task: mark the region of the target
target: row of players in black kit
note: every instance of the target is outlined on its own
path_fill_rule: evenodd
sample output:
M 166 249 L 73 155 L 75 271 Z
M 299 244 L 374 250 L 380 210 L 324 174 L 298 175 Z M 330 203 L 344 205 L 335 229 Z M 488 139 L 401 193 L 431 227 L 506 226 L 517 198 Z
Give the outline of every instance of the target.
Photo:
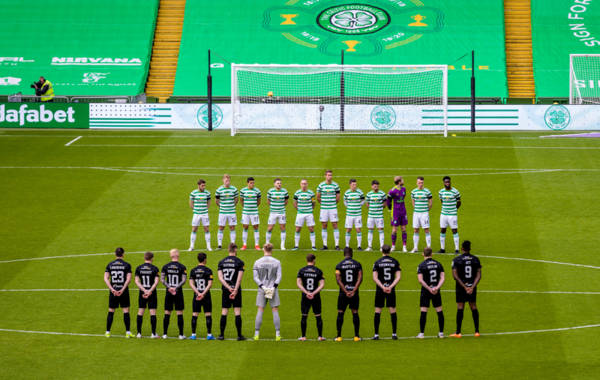
M 469 302 L 475 327 L 475 336 L 479 337 L 479 314 L 476 304 L 477 286 L 481 278 L 481 265 L 479 259 L 470 253 L 471 241 L 463 241 L 461 254 L 452 260 L 452 272 L 456 282 L 457 330 L 451 337 L 461 337 L 464 303 Z M 395 287 L 402 275 L 398 261 L 390 255 L 390 246 L 383 245 L 383 256 L 373 265 L 373 279 L 376 285 L 374 325 L 375 331 L 374 340 L 379 339 L 379 327 L 382 308 L 387 307 L 391 313 L 392 339 L 397 339 L 396 330 L 397 323 Z M 336 267 L 336 281 L 340 289 L 337 305 L 338 312 L 336 324 L 338 334 L 334 341 L 342 341 L 341 334 L 345 310 L 349 307 L 352 313 L 356 341 L 360 341 L 359 328 L 359 288 L 363 280 L 362 265 L 352 258 L 352 248 L 345 248 L 344 259 Z M 222 308 L 219 340 L 224 339 L 228 310 L 233 306 L 238 339 L 243 341 L 241 316 L 242 296 L 241 282 L 244 270 L 244 262 L 236 256 L 238 247 L 232 243 L 229 248 L 229 255 L 218 263 L 218 277 L 222 285 Z M 418 266 L 417 275 L 421 285 L 420 306 L 420 332 L 416 338 L 424 338 L 427 311 L 431 303 L 438 314 L 439 337 L 443 339 L 444 319 L 442 308 L 441 288 L 445 280 L 444 267 L 432 257 L 432 249 L 426 248 L 423 254 L 425 260 Z M 123 260 L 124 250 L 117 247 L 116 259 L 107 265 L 104 279 L 110 291 L 106 336 L 109 337 L 115 309 L 119 307 L 123 308 L 127 339 L 131 336 L 129 310 L 130 304 L 128 286 L 131 280 L 131 266 Z M 301 340 L 306 340 L 307 319 L 308 313 L 312 309 L 317 321 L 318 340 L 325 340 L 322 333 L 321 304 L 320 292 L 324 285 L 323 272 L 315 266 L 315 256 L 310 253 L 307 257 L 307 265 L 298 272 L 297 285 L 302 292 L 301 303 Z M 185 340 L 183 316 L 184 301 L 182 288 L 186 280 L 187 268 L 179 262 L 179 251 L 174 249 L 170 252 L 171 262 L 162 267 L 160 281 L 168 288 L 165 297 L 165 313 L 163 321 L 163 338 L 167 338 L 170 315 L 174 307 L 178 316 L 179 338 Z M 192 334 L 191 339 L 196 339 L 196 328 L 198 315 L 203 310 L 206 318 L 207 340 L 214 340 L 212 333 L 212 301 L 210 291 L 213 280 L 212 270 L 206 266 L 206 254 L 198 253 L 199 265 L 190 272 L 189 283 L 194 292 L 193 301 Z M 141 337 L 144 309 L 149 308 L 153 338 L 160 338 L 156 333 L 157 286 L 159 281 L 159 269 L 152 264 L 153 256 L 151 252 L 145 254 L 145 263 L 137 267 L 135 273 L 135 282 L 139 289 L 139 306 L 137 318 L 137 338 Z

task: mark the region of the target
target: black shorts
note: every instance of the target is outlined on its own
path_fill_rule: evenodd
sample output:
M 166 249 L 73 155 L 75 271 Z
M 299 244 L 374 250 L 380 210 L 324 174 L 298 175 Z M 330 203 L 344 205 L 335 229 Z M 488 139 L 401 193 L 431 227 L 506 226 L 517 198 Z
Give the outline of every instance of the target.
M 391 308 L 396 308 L 396 294 L 394 289 L 390 294 L 384 292 L 381 288 L 377 287 L 375 297 L 375 308 L 382 308 L 386 307 Z
M 143 295 L 144 293 L 141 291 L 139 292 L 138 303 L 140 309 L 146 309 L 144 308 L 153 309 L 157 309 L 157 294 L 156 289 L 148 298 L 144 298 Z
M 241 308 L 242 306 L 242 289 L 240 288 L 236 296 L 233 300 L 229 298 L 230 294 L 231 294 L 228 289 L 223 288 L 222 291 L 222 308 L 230 308 L 232 307 L 237 308 Z
M 477 288 L 474 288 L 472 293 L 471 294 L 467 294 L 465 290 L 462 286 L 457 285 L 456 288 L 456 302 L 459 303 L 463 303 L 470 302 L 475 303 L 476 301 L 477 292 Z
M 359 308 L 359 295 L 358 291 L 353 297 L 349 298 L 344 293 L 340 291 L 338 298 L 337 306 L 338 310 L 345 311 L 348 306 L 351 310 L 358 310 Z
M 430 303 L 436 308 L 442 306 L 442 299 L 440 290 L 436 295 L 431 294 L 428 290 L 422 288 L 421 290 L 420 303 L 420 307 L 430 307 Z
M 120 296 L 116 296 L 110 292 L 109 293 L 109 308 L 114 309 L 121 307 L 122 308 L 126 308 L 130 307 L 130 300 L 129 291 L 127 288 Z
M 211 313 L 212 311 L 212 303 L 211 294 L 212 293 L 208 292 L 207 293 L 202 300 L 196 300 L 196 295 L 194 292 L 192 307 L 194 313 L 200 313 L 203 309 L 205 313 Z
M 165 297 L 165 305 L 164 310 L 168 311 L 172 311 L 174 307 L 176 311 L 180 311 L 184 310 L 184 301 L 183 292 L 181 288 L 173 296 L 167 289 Z
M 308 299 L 304 293 L 302 293 L 301 300 L 301 311 L 302 315 L 307 315 L 310 311 L 312 307 L 313 314 L 317 315 L 321 314 L 322 310 L 322 306 L 320 294 L 316 294 L 313 299 Z

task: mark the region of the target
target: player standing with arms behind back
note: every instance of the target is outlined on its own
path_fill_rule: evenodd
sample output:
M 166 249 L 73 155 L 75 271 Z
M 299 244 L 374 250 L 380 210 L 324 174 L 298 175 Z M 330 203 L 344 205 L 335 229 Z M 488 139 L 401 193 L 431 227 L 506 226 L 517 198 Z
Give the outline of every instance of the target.
M 259 189 L 255 187 L 255 182 L 253 177 L 248 177 L 247 182 L 247 187 L 240 190 L 240 199 L 243 206 L 242 213 L 243 237 L 243 243 L 242 250 L 246 250 L 247 248 L 248 233 L 249 225 L 252 224 L 254 231 L 254 235 L 255 249 L 260 250 L 259 241 L 259 218 L 258 207 L 261 202 L 261 193 Z
M 308 182 L 306 179 L 302 179 L 300 183 L 300 189 L 294 193 L 294 206 L 297 210 L 297 214 L 295 224 L 294 250 L 298 250 L 300 239 L 300 235 L 302 227 L 305 222 L 310 234 L 310 239 L 312 250 L 316 250 L 315 241 L 315 234 L 314 229 L 315 223 L 313 214 L 314 206 L 314 200 L 315 196 L 314 192 L 308 189 Z
M 104 275 L 104 281 L 109 289 L 109 306 L 107 318 L 107 324 L 105 336 L 110 338 L 110 332 L 113 320 L 115 309 L 121 307 L 123 311 L 123 315 L 126 332 L 125 338 L 130 338 L 132 335 L 130 331 L 130 316 L 129 312 L 130 302 L 128 286 L 131 280 L 131 265 L 123 260 L 124 254 L 124 249 L 120 247 L 115 250 L 116 259 L 107 265 Z
M 442 301 L 440 289 L 445 280 L 445 276 L 443 266 L 438 262 L 432 258 L 432 248 L 426 247 L 423 253 L 425 260 L 419 265 L 417 270 L 419 283 L 422 285 L 420 299 L 420 332 L 416 338 L 424 338 L 424 334 L 426 323 L 428 309 L 431 303 L 437 312 L 439 329 L 438 337 L 443 339 L 444 321 L 444 317 L 442 309 Z
M 306 341 L 307 318 L 311 307 L 315 315 L 318 334 L 318 341 L 322 341 L 327 340 L 322 336 L 323 324 L 321 314 L 322 307 L 320 293 L 324 286 L 325 282 L 322 271 L 314 265 L 316 258 L 314 254 L 308 254 L 306 258 L 308 265 L 300 269 L 297 276 L 297 286 L 302 291 L 301 302 L 301 330 L 302 334 L 299 340 Z
M 475 337 L 479 337 L 479 314 L 476 303 L 477 290 L 477 286 L 481 278 L 481 265 L 479 259 L 470 253 L 471 247 L 471 241 L 465 240 L 462 245 L 463 254 L 454 258 L 452 264 L 453 272 L 453 276 L 456 281 L 457 323 L 456 333 L 450 336 L 460 338 L 465 303 L 469 301 L 475 328 Z
M 235 243 L 236 237 L 236 233 L 235 228 L 237 224 L 236 205 L 238 201 L 238 189 L 231 184 L 231 178 L 227 173 L 223 177 L 223 185 L 218 188 L 215 193 L 216 203 L 219 207 L 218 224 L 218 248 L 221 249 L 222 245 L 224 230 L 226 224 L 229 224 L 230 232 L 230 243 Z
M 382 309 L 387 306 L 390 313 L 392 328 L 392 339 L 397 341 L 397 334 L 396 336 L 397 326 L 396 301 L 395 287 L 400 280 L 401 276 L 401 271 L 399 263 L 396 259 L 390 256 L 391 248 L 389 245 L 382 245 L 382 252 L 383 256 L 374 263 L 373 270 L 373 279 L 377 286 L 375 296 L 374 335 L 373 340 L 379 340 L 379 330 L 381 314 Z
M 358 188 L 356 179 L 350 179 L 349 184 L 350 188 L 344 193 L 344 204 L 346 208 L 345 229 L 346 227 L 345 242 L 345 246 L 349 248 L 351 237 L 351 232 L 353 227 L 356 227 L 358 251 L 362 251 L 362 236 L 361 232 L 362 224 L 362 207 L 365 201 L 364 193 Z
M 237 340 L 242 341 L 247 339 L 242 335 L 242 320 L 241 316 L 242 298 L 242 293 L 241 284 L 244 272 L 244 262 L 237 257 L 237 244 L 231 243 L 228 250 L 229 255 L 223 259 L 218 264 L 218 278 L 222 285 L 222 310 L 220 322 L 220 335 L 216 338 L 219 340 L 224 340 L 224 332 L 226 327 L 229 308 L 234 307 L 235 323 L 238 336 Z
M 277 178 L 274 181 L 274 187 L 268 190 L 267 195 L 267 200 L 270 206 L 270 210 L 266 235 L 266 243 L 269 244 L 271 239 L 271 234 L 275 224 L 279 223 L 281 232 L 280 241 L 281 250 L 285 250 L 286 230 L 286 212 L 285 208 L 288 202 L 289 196 L 288 191 L 282 187 L 281 179 Z
M 331 222 L 333 228 L 335 245 L 335 249 L 339 251 L 339 240 L 338 219 L 337 204 L 340 199 L 340 193 L 341 191 L 339 185 L 332 180 L 333 177 L 331 169 L 325 172 L 325 180 L 318 185 L 317 190 L 317 201 L 321 204 L 320 215 L 320 221 L 322 224 L 322 235 L 323 245 L 322 250 L 327 250 L 328 239 L 327 232 L 327 226 L 328 222 Z
M 201 252 L 197 255 L 198 264 L 190 273 L 189 284 L 194 292 L 192 306 L 193 313 L 192 315 L 191 326 L 192 334 L 190 339 L 195 340 L 196 336 L 197 319 L 199 314 L 203 309 L 205 315 L 205 319 L 207 330 L 207 340 L 213 340 L 215 339 L 211 332 L 212 328 L 212 302 L 210 290 L 213 283 L 213 274 L 211 269 L 206 266 L 207 256 L 205 253 Z
M 450 226 L 452 231 L 455 248 L 455 254 L 459 254 L 459 237 L 458 230 L 457 211 L 461 204 L 461 197 L 460 192 L 451 186 L 451 180 L 449 176 L 445 176 L 443 179 L 444 187 L 439 192 L 439 196 L 442 206 L 440 217 L 440 226 L 441 230 L 440 235 L 440 242 L 441 248 L 438 253 L 445 253 L 445 240 L 447 227 Z
M 156 333 L 157 321 L 156 313 L 157 309 L 157 295 L 156 288 L 159 282 L 159 269 L 152 264 L 153 258 L 154 256 L 152 252 L 146 252 L 144 256 L 145 262 L 136 268 L 135 273 L 135 282 L 139 289 L 138 306 L 139 304 L 137 319 L 137 339 L 142 337 L 141 332 L 142 330 L 143 316 L 147 306 L 149 310 L 152 333 L 152 338 L 159 338 Z
M 356 342 L 361 340 L 359 332 L 360 326 L 360 321 L 358 313 L 359 305 L 359 295 L 358 291 L 363 279 L 362 267 L 360 263 L 352 259 L 353 251 L 349 246 L 344 249 L 344 259 L 336 267 L 336 280 L 340 290 L 338 297 L 338 314 L 336 323 L 337 333 L 336 342 L 342 342 L 341 332 L 344 320 L 344 314 L 348 305 L 352 313 L 354 329 L 355 334 L 354 341 Z
M 379 182 L 376 180 L 372 180 L 372 190 L 366 196 L 366 202 L 368 205 L 368 217 L 367 221 L 368 235 L 368 246 L 366 251 L 372 251 L 373 231 L 376 226 L 378 228 L 379 234 L 380 249 L 382 249 L 384 242 L 384 221 L 383 212 L 384 204 L 386 201 L 386 193 L 379 189 Z
M 417 187 L 411 191 L 411 196 L 413 208 L 413 225 L 414 233 L 413 237 L 414 247 L 411 253 L 414 253 L 418 251 L 419 237 L 419 229 L 423 227 L 426 237 L 426 246 L 431 247 L 429 212 L 432 206 L 432 194 L 428 189 L 424 187 L 424 177 L 420 176 L 417 179 Z
M 407 213 L 404 201 L 406 196 L 406 189 L 404 186 L 403 177 L 397 175 L 394 179 L 395 186 L 388 192 L 387 205 L 391 212 L 391 224 L 392 228 L 391 239 L 392 243 L 391 250 L 394 251 L 397 237 L 397 232 L 398 226 L 400 226 L 402 233 L 403 252 L 407 252 L 406 244 L 407 240 L 406 226 L 408 223 Z
M 268 243 L 263 246 L 264 256 L 255 261 L 253 268 L 253 278 L 258 287 L 256 302 L 257 308 L 257 313 L 255 321 L 255 330 L 254 341 L 259 340 L 260 329 L 262 324 L 263 313 L 267 302 L 271 305 L 274 326 L 276 334 L 276 341 L 281 341 L 280 328 L 280 319 L 278 309 L 280 302 L 278 288 L 282 275 L 281 262 L 272 256 L 273 245 Z
M 167 335 L 171 313 L 174 307 L 177 315 L 177 321 L 179 332 L 179 339 L 186 339 L 183 333 L 184 325 L 183 313 L 184 309 L 183 285 L 185 284 L 187 276 L 187 268 L 179 262 L 179 249 L 171 249 L 170 254 L 171 262 L 163 266 L 161 272 L 161 282 L 166 286 L 167 290 L 165 297 L 165 313 L 163 323 L 164 334 L 162 338 L 167 339 Z
M 190 194 L 189 199 L 189 206 L 193 209 L 192 230 L 190 237 L 190 246 L 188 250 L 193 252 L 198 228 L 201 222 L 205 232 L 205 238 L 207 250 L 211 252 L 211 240 L 209 228 L 210 224 L 209 220 L 208 209 L 210 205 L 211 194 L 206 188 L 206 181 L 202 179 L 199 179 L 198 183 L 198 189 L 193 190 Z

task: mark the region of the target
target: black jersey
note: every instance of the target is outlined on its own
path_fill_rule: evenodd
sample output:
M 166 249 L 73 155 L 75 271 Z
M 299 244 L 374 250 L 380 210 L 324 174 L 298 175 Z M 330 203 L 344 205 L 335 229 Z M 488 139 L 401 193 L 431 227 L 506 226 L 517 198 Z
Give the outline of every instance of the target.
M 227 256 L 218 263 L 218 270 L 223 273 L 223 277 L 227 284 L 232 287 L 235 287 L 240 272 L 244 272 L 244 262 L 236 256 Z M 224 285 L 222 288 L 225 289 Z
M 159 273 L 159 268 L 149 263 L 145 263 L 138 266 L 135 271 L 135 276 L 140 278 L 140 281 L 144 289 L 149 290 L 153 286 L 156 279 Z
M 167 287 L 176 287 L 181 288 L 184 284 L 187 273 L 187 269 L 184 265 L 179 262 L 174 262 L 174 261 L 164 265 L 161 272 Z
M 206 288 L 208 286 L 208 282 L 213 280 L 213 275 L 212 270 L 204 265 L 199 265 L 190 271 L 190 279 L 194 281 L 195 285 L 199 292 L 203 292 Z
M 358 279 L 358 274 L 362 271 L 362 267 L 360 263 L 350 258 L 347 258 L 340 262 L 336 267 L 336 273 L 339 273 L 341 277 L 341 281 L 344 286 L 346 290 L 351 291 L 355 289 Z
M 452 262 L 452 268 L 456 270 L 459 278 L 467 286 L 472 286 L 478 271 L 482 267 L 479 260 L 476 256 L 469 254 L 465 253 L 461 255 L 454 258 Z
M 376 261 L 373 266 L 373 272 L 377 272 L 379 281 L 386 287 L 390 285 L 394 282 L 396 273 L 397 272 L 401 271 L 400 265 L 398 261 L 394 258 L 389 256 L 383 256 Z
M 417 272 L 418 274 L 422 274 L 424 282 L 429 286 L 433 287 L 437 286 L 440 280 L 441 273 L 443 273 L 444 269 L 442 265 L 438 262 L 432 258 L 428 258 L 420 264 L 419 264 Z
M 303 287 L 309 292 L 312 292 L 318 288 L 320 282 L 323 278 L 323 272 L 318 268 L 313 265 L 307 265 L 299 270 L 297 277 L 301 279 Z
M 127 274 L 131 273 L 131 265 L 120 258 L 118 258 L 107 265 L 105 272 L 109 274 L 110 282 L 113 288 L 118 291 L 123 288 L 127 278 Z

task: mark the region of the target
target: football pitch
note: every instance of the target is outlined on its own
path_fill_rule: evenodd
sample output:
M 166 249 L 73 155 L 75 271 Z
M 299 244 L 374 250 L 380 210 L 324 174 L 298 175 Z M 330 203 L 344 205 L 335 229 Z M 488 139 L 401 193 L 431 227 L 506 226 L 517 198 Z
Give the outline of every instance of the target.
M 456 137 L 426 136 L 361 136 L 265 135 L 170 131 L 28 131 L 0 130 L 0 242 L 0 361 L 4 378 L 107 378 L 128 377 L 293 378 L 374 377 L 409 378 L 598 378 L 600 371 L 600 257 L 600 205 L 597 192 L 600 185 L 600 139 L 540 139 L 541 133 L 459 133 Z M 334 270 L 343 253 L 333 250 L 316 252 L 316 265 L 324 271 L 326 283 L 322 295 L 325 342 L 317 342 L 314 316 L 308 315 L 308 342 L 300 342 L 300 293 L 296 287 L 296 276 L 310 250 L 307 229 L 303 229 L 300 251 L 292 251 L 295 211 L 290 203 L 287 207 L 287 251 L 274 250 L 274 257 L 282 261 L 281 304 L 282 342 L 275 342 L 271 313 L 266 310 L 260 341 L 236 342 L 233 312 L 229 317 L 225 341 L 124 339 L 122 312 L 117 309 L 110 339 L 104 337 L 108 296 L 102 275 L 117 246 L 125 247 L 125 259 L 134 268 L 143 262 L 143 251 L 153 251 L 158 268 L 168 262 L 168 249 L 179 248 L 189 272 L 196 265 L 195 254 L 205 246 L 202 232 L 198 234 L 195 253 L 188 253 L 191 216 L 187 197 L 202 177 L 213 195 L 224 173 L 232 175 L 232 184 L 240 190 L 251 175 L 264 196 L 277 176 L 291 195 L 299 188 L 299 180 L 306 177 L 313 192 L 324 177 L 324 170 L 329 168 L 344 193 L 350 178 L 358 179 L 358 187 L 367 193 L 374 178 L 387 193 L 395 175 L 403 175 L 408 193 L 415 187 L 416 176 L 422 175 L 434 198 L 431 220 L 432 249 L 439 250 L 439 200 L 436 195 L 446 174 L 463 196 L 459 216 L 459 237 L 473 241 L 473 254 L 480 256 L 483 274 L 477 300 L 481 321 L 481 337 L 474 338 L 471 314 L 466 308 L 461 339 L 437 339 L 437 316 L 429 310 L 425 340 L 414 339 L 419 329 L 419 288 L 416 271 L 422 255 L 394 251 L 403 271 L 397 291 L 399 341 L 392 341 L 389 312 L 382 312 L 380 341 L 353 342 L 352 318 L 347 311 L 343 330 L 344 342 L 334 342 L 337 292 Z M 354 258 L 362 263 L 365 279 L 360 292 L 361 337 L 373 336 L 374 283 L 371 278 L 371 268 L 380 252 L 355 252 Z M 262 254 L 252 249 L 238 253 L 247 266 L 243 282 L 243 333 L 253 337 L 256 290 L 251 274 L 252 265 Z M 450 254 L 433 256 L 445 266 L 447 282 L 442 289 L 447 335 L 454 332 L 456 313 Z M 219 283 L 213 283 L 213 333 L 217 335 L 221 301 Z M 185 335 L 190 335 L 192 291 L 185 284 Z M 217 211 L 213 201 L 210 209 L 212 245 L 216 247 Z M 208 266 L 216 272 L 217 262 L 226 255 L 226 250 L 208 252 Z M 130 293 L 133 333 L 137 308 L 137 290 L 132 282 Z M 159 285 L 158 333 L 162 334 L 164 287 Z M 261 245 L 264 241 L 268 207 L 263 203 L 261 210 Z M 198 318 L 198 337 L 206 337 L 203 315 Z M 385 213 L 386 243 L 390 243 L 389 213 Z M 145 314 L 143 335 L 150 336 L 149 314 Z M 176 318 L 171 318 L 170 337 L 177 337 Z M 446 251 L 455 250 L 449 230 Z M 321 248 L 320 226 L 316 225 L 317 247 Z M 242 228 L 237 224 L 237 243 L 241 246 Z M 279 248 L 279 234 L 275 228 L 272 241 Z M 337 206 L 343 227 L 344 206 Z M 412 249 L 412 233 L 409 228 L 408 247 Z M 331 226 L 329 248 L 334 247 Z M 412 208 L 407 201 L 410 224 Z M 357 247 L 354 231 L 351 246 Z M 425 243 L 421 233 L 420 252 Z M 345 235 L 340 227 L 342 247 Z M 249 246 L 255 245 L 250 232 Z M 366 248 L 366 228 L 362 240 Z

